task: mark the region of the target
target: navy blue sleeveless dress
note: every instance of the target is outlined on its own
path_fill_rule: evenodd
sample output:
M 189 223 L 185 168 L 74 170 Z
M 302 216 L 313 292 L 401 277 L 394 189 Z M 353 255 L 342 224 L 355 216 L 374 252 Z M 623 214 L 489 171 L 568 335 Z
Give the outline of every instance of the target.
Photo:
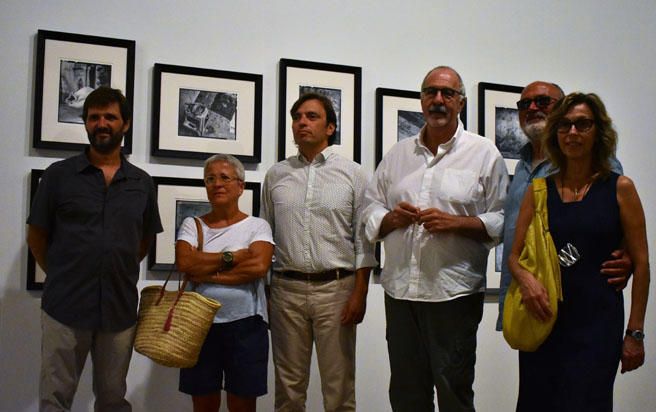
M 563 203 L 552 177 L 547 179 L 548 195 L 548 216 L 550 229 L 557 251 L 561 250 L 569 242 L 580 252 L 580 259 L 570 267 L 561 267 L 564 300 L 559 306 L 558 316 L 552 333 L 536 352 L 520 352 L 520 384 L 517 411 L 577 411 L 613 411 L 613 386 L 621 355 L 623 339 L 624 309 L 622 293 L 617 291 L 607 283 L 607 276 L 600 273 L 601 264 L 610 258 L 611 252 L 619 248 L 623 236 L 616 195 L 617 174 L 612 173 L 607 179 L 594 181 L 581 202 Z

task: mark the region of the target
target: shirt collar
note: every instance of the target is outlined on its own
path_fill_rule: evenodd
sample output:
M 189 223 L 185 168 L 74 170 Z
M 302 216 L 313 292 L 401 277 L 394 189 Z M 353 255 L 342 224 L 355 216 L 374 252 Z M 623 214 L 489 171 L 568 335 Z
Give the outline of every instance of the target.
M 93 168 L 98 169 L 93 165 L 91 164 L 88 158 L 89 146 L 87 146 L 84 151 L 84 152 L 77 156 L 75 160 L 75 169 L 77 173 L 81 173 L 88 168 Z M 117 172 L 127 177 L 132 178 L 137 178 L 139 177 L 135 170 L 132 166 L 127 160 L 122 152 L 119 153 L 121 162 L 119 169 Z
M 420 150 L 437 159 L 441 158 L 445 154 L 449 152 L 455 145 L 456 141 L 460 138 L 464 130 L 464 126 L 458 118 L 458 126 L 453 136 L 449 140 L 444 143 L 439 145 L 435 157 L 432 153 L 423 143 L 423 138 L 425 134 L 426 129 L 426 125 L 424 125 L 415 139 L 415 142 L 417 146 L 417 150 Z
M 522 146 L 519 151 L 520 158 L 528 165 L 529 170 L 531 167 L 533 155 L 533 144 L 529 141 Z M 547 164 L 546 169 L 548 174 L 550 174 L 558 171 L 558 169 L 549 162 L 547 158 L 545 158 L 535 170 L 536 170 L 544 164 Z
M 533 147 L 531 142 L 529 141 L 522 146 L 519 151 L 519 154 L 522 160 L 527 161 L 525 162 L 531 163 L 532 159 L 532 152 Z
M 301 162 L 305 164 L 313 163 L 315 162 L 322 163 L 332 156 L 336 155 L 335 149 L 331 146 L 327 146 L 323 151 L 316 155 L 312 162 L 308 162 L 308 160 L 301 154 L 300 149 L 297 153 L 296 158 Z

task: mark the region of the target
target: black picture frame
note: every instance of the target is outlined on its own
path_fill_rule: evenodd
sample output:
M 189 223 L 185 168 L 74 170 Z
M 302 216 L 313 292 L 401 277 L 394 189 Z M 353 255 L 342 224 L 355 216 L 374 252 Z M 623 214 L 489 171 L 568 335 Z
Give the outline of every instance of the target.
M 89 143 L 81 117 L 84 100 L 91 91 L 100 86 L 107 85 L 121 90 L 132 107 L 134 92 L 135 51 L 136 45 L 135 40 L 129 40 L 44 30 L 37 30 L 36 61 L 34 96 L 33 148 L 80 151 Z M 122 153 L 129 154 L 132 150 L 132 125 L 125 135 L 123 140 Z
M 379 164 L 385 154 L 394 143 L 417 134 L 425 122 L 422 113 L 420 92 L 416 91 L 384 88 L 376 88 L 375 100 L 376 104 L 375 125 L 376 142 L 375 147 L 375 165 Z M 465 129 L 467 128 L 467 100 L 460 113 L 460 118 Z
M 27 268 L 26 289 L 33 291 L 43 290 L 46 274 L 36 262 L 36 260 L 28 246 L 27 251 Z M 30 192 L 28 208 L 28 216 L 29 214 L 29 210 L 36 194 L 37 188 L 44 171 L 43 169 L 32 169 L 30 173 Z
M 492 139 L 504 158 L 509 171 L 512 175 L 519 160 L 519 150 L 528 140 L 519 126 L 518 113 L 516 103 L 520 98 L 523 88 L 519 86 L 506 85 L 493 83 L 481 82 L 478 85 L 478 128 L 479 134 Z
M 486 295 L 494 296 L 498 296 L 500 292 L 500 287 L 502 264 L 504 244 L 505 243 L 501 242 L 491 249 L 488 258 L 486 276 Z M 512 181 L 514 175 L 509 175 L 509 186 Z
M 231 154 L 244 163 L 260 163 L 262 142 L 262 93 L 263 75 L 255 74 L 155 63 L 153 71 L 153 109 L 151 131 L 152 144 L 150 153 L 154 156 L 195 159 L 205 159 L 216 153 Z
M 164 231 L 156 235 L 148 257 L 148 267 L 154 271 L 167 271 L 173 269 L 175 258 L 175 242 L 177 226 L 181 223 L 185 216 L 190 216 L 179 212 L 181 202 L 186 202 L 185 209 L 190 210 L 200 210 L 199 203 L 208 203 L 203 179 L 167 177 L 153 177 L 156 190 L 161 219 Z M 245 184 L 245 189 L 239 201 L 240 208 L 244 213 L 254 216 L 258 216 L 260 207 L 261 185 L 259 182 L 247 182 Z
M 359 163 L 361 154 L 361 95 L 362 73 L 361 67 L 288 59 L 282 58 L 279 64 L 278 148 L 278 160 L 282 160 L 297 153 L 291 129 L 291 118 L 289 111 L 302 92 L 313 91 L 325 94 L 334 102 L 338 103 L 335 108 L 338 115 L 337 136 L 337 141 L 333 146 L 337 152 L 347 158 Z

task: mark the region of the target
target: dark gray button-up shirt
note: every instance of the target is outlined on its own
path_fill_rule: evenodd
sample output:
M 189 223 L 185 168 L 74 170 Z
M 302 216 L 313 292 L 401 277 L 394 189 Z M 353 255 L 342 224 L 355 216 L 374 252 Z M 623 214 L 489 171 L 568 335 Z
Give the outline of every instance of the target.
M 111 331 L 125 330 L 136 322 L 138 295 L 136 285 L 139 275 L 139 253 L 142 240 L 162 231 L 153 181 L 147 173 L 131 164 L 122 156 L 121 165 L 110 185 L 106 187 L 102 171 L 90 164 L 85 153 L 53 164 L 43 173 L 27 223 L 43 228 L 48 231 L 47 273 L 42 300 L 42 309 L 59 322 L 75 328 Z

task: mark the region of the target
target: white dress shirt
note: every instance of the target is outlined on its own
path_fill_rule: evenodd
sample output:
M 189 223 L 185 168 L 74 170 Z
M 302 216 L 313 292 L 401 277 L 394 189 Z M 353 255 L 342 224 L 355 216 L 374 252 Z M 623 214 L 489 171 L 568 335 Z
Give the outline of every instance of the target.
M 480 218 L 492 242 L 483 242 L 451 232 L 429 233 L 421 225 L 415 224 L 392 231 L 384 239 L 385 263 L 380 282 L 392 298 L 420 301 L 445 301 L 484 290 L 487 259 L 490 248 L 500 240 L 503 226 L 503 206 L 508 183 L 508 175 L 504 160 L 492 141 L 464 130 L 460 121 L 455 135 L 447 142 L 439 146 L 435 157 L 419 138 L 424 135 L 424 128 L 416 137 L 397 142 L 384 157 L 366 191 L 363 220 L 366 225 L 366 237 L 372 241 L 377 240 L 383 218 L 403 200 L 421 209 L 436 208 L 451 215 L 472 216 Z
M 360 220 L 362 208 L 363 195 L 369 176 L 362 166 L 337 154 L 328 146 L 309 163 L 300 153 L 273 165 L 268 171 L 264 180 L 262 197 L 263 201 L 262 217 L 268 221 L 272 228 L 276 245 L 273 269 L 277 271 L 298 271 L 306 273 L 316 273 L 340 268 L 352 270 L 377 266 L 373 253 L 373 245 L 364 238 L 364 228 Z

